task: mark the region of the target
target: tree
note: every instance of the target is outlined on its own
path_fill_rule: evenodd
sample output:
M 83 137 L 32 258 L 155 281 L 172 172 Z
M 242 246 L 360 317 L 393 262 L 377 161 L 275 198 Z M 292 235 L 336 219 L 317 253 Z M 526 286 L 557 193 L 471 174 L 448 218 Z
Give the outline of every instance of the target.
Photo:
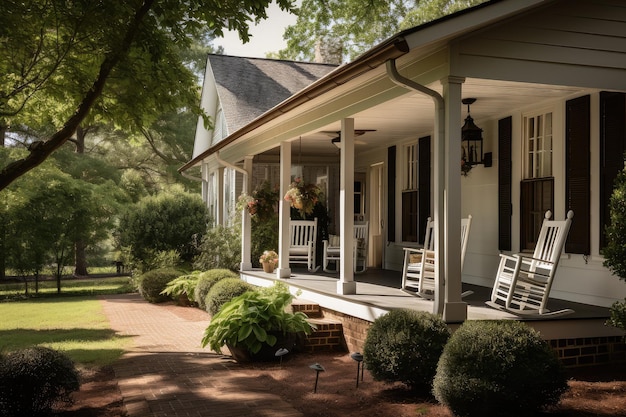
M 10 1 L 0 3 L 0 93 L 0 117 L 1 125 L 19 125 L 39 114 L 47 114 L 56 127 L 45 139 L 31 144 L 27 155 L 2 167 L 0 174 L 0 190 L 39 164 L 70 139 L 92 111 L 121 125 L 135 122 L 139 117 L 145 124 L 165 110 L 179 108 L 182 102 L 194 107 L 197 90 L 191 70 L 184 66 L 177 51 L 190 45 L 192 40 L 201 38 L 208 30 L 221 37 L 224 28 L 238 31 L 241 39 L 247 42 L 249 23 L 265 18 L 270 0 L 255 0 L 216 2 L 200 0 L 158 2 L 154 0 L 134 0 L 123 2 L 107 2 L 50 0 Z M 294 0 L 277 0 L 282 9 L 292 9 Z M 141 110 L 147 108 L 154 110 L 152 114 Z
M 286 28 L 283 38 L 287 40 L 287 47 L 277 53 L 277 58 L 310 61 L 315 60 L 316 43 L 337 42 L 342 45 L 344 59 L 351 60 L 383 40 L 403 30 L 483 2 L 486 0 L 369 0 L 365 1 L 359 0 L 304 0 L 298 12 L 298 18 L 296 24 Z

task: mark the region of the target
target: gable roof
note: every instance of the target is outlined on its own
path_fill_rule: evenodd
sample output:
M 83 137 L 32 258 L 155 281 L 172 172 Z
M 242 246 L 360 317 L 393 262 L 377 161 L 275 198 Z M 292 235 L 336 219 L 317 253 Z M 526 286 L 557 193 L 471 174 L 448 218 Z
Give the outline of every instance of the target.
M 213 76 L 229 134 L 236 131 L 267 111 L 335 69 L 336 65 L 313 63 L 307 63 L 259 58 L 250 58 L 211 54 L 208 59 L 209 69 Z

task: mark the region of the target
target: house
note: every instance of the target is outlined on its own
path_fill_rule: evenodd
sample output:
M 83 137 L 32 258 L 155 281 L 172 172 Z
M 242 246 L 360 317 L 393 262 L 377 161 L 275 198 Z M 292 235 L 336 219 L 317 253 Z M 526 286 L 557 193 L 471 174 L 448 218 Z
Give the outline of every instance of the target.
M 328 187 L 329 205 L 335 216 L 333 227 L 342 238 L 342 258 L 350 258 L 352 242 L 343 236 L 350 236 L 355 217 L 369 219 L 370 263 L 385 270 L 401 270 L 403 247 L 420 244 L 427 217 L 434 217 L 438 259 L 438 289 L 432 308 L 449 322 L 461 322 L 467 317 L 467 304 L 461 299 L 461 283 L 492 287 L 500 253 L 514 253 L 532 249 L 543 214 L 548 208 L 561 220 L 570 209 L 576 213 L 551 294 L 555 298 L 605 307 L 626 297 L 626 285 L 603 267 L 604 228 L 608 221 L 608 204 L 614 177 L 622 167 L 626 143 L 626 2 L 618 0 L 494 0 L 397 34 L 347 64 L 334 68 L 322 65 L 308 81 L 272 104 L 250 108 L 253 119 L 227 127 L 229 88 L 221 85 L 213 63 L 234 58 L 210 56 L 201 104 L 216 121 L 212 131 L 198 125 L 193 159 L 180 169 L 202 166 L 203 195 L 219 221 L 225 221 L 225 207 L 232 207 L 238 189 L 252 190 L 254 179 L 265 178 L 280 183 L 283 194 L 295 175 Z M 482 148 L 461 145 L 461 128 L 469 115 L 482 131 Z M 460 220 L 470 213 L 474 218 L 463 271 L 459 261 Z M 349 261 L 339 271 L 337 294 L 352 294 L 357 290 Z M 286 201 L 280 202 L 280 253 L 286 253 L 289 213 Z M 243 271 L 250 269 L 249 224 L 244 217 Z M 276 276 L 288 279 L 291 269 L 283 255 Z M 250 88 L 268 96 L 273 91 L 253 82 Z M 479 162 L 464 176 L 461 167 L 471 161 Z M 272 81 L 287 81 L 283 75 L 271 74 Z M 236 84 L 250 80 L 234 77 Z

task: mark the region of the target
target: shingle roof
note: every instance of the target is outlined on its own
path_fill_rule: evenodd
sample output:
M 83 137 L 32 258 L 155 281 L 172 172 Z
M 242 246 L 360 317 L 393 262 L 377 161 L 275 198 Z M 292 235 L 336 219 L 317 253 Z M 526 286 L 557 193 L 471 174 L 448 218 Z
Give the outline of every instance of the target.
M 209 63 L 217 85 L 218 94 L 229 132 L 233 132 L 246 125 L 259 116 L 336 68 L 336 65 L 312 63 L 306 63 L 258 58 L 250 58 L 211 54 L 209 58 Z

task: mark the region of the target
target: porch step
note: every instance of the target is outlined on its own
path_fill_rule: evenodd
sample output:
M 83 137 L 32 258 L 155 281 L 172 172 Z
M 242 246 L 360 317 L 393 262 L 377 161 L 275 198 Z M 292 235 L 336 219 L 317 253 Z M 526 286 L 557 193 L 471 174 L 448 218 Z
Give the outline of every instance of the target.
M 308 352 L 346 351 L 346 345 L 343 332 L 343 326 L 340 320 L 325 318 L 319 304 L 305 300 L 297 299 L 292 302 L 292 308 L 294 312 L 298 311 L 304 313 L 309 317 L 308 321 L 317 328 L 313 332 L 300 341 L 300 345 L 301 349 Z

